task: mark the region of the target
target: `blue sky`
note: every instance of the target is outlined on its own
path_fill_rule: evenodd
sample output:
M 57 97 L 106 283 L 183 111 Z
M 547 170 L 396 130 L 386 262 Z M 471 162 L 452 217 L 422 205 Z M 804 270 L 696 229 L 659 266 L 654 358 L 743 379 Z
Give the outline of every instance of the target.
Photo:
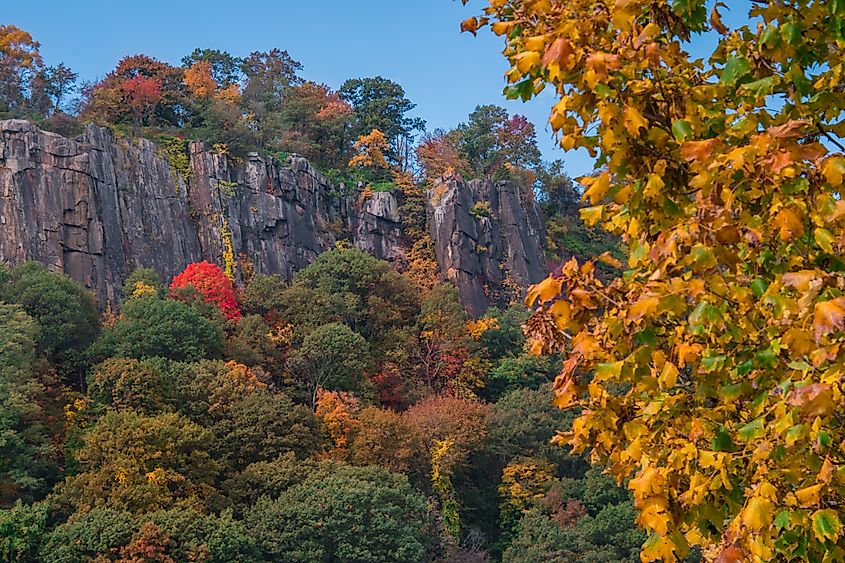
M 464 119 L 479 104 L 499 104 L 534 121 L 545 159 L 564 158 L 569 174 L 576 177 L 592 170 L 591 159 L 583 153 L 564 153 L 555 143 L 545 122 L 551 102 L 549 94 L 526 103 L 505 100 L 502 94 L 506 64 L 501 54 L 502 42 L 486 30 L 477 37 L 459 32 L 460 21 L 479 12 L 485 2 L 474 0 L 466 8 L 457 0 L 306 0 L 194 1 L 172 0 L 109 1 L 79 0 L 72 2 L 52 0 L 44 2 L 10 1 L 5 3 L 0 23 L 10 23 L 29 31 L 42 45 L 41 52 L 47 64 L 66 63 L 86 81 L 101 78 L 125 55 L 143 53 L 174 64 L 196 47 L 222 49 L 240 57 L 256 50 L 284 49 L 304 65 L 303 77 L 337 88 L 347 78 L 381 75 L 401 83 L 410 99 L 418 105 L 414 113 L 427 121 L 428 129 L 453 127 Z

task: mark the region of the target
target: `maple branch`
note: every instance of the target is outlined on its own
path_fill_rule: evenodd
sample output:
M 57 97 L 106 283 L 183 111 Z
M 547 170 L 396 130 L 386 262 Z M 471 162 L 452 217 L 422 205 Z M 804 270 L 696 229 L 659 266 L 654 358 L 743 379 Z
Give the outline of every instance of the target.
M 823 127 L 820 123 L 817 124 L 817 128 L 821 134 L 825 136 L 830 142 L 838 147 L 841 151 L 845 152 L 845 147 L 840 143 L 827 131 Z

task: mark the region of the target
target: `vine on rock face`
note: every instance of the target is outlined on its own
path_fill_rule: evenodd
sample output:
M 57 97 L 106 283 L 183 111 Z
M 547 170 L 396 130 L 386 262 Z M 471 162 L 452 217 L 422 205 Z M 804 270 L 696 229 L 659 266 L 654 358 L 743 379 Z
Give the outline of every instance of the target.
M 443 460 L 455 444 L 453 440 L 436 440 L 431 451 L 431 473 L 432 487 L 437 494 L 440 504 L 440 512 L 444 529 L 457 540 L 461 538 L 461 524 L 458 504 L 453 484 L 451 480 L 451 469 L 448 464 L 444 464 Z
M 224 218 L 222 222 L 221 230 L 221 234 L 223 245 L 223 249 L 222 256 L 224 264 L 224 273 L 231 282 L 234 282 L 235 278 L 235 270 L 236 266 L 234 248 L 232 240 L 232 234 L 229 228 L 228 220 Z
M 163 135 L 159 137 L 158 141 L 159 147 L 163 155 L 170 165 L 173 171 L 175 188 L 178 192 L 178 179 L 180 175 L 184 183 L 187 183 L 191 173 L 191 167 L 190 156 L 188 150 L 188 141 L 182 138 Z
M 591 206 L 582 210 L 583 219 L 621 237 L 629 249 L 626 272 L 609 284 L 596 277 L 596 263 L 569 261 L 529 292 L 528 305 L 539 305 L 526 326 L 535 353 L 564 353 L 564 368 L 556 381 L 557 405 L 583 408 L 572 429 L 557 439 L 588 455 L 632 490 L 641 524 L 652 532 L 642 551 L 642 561 L 683 559 L 693 544 L 714 552 L 720 561 L 781 560 L 833 561 L 845 559 L 845 540 L 839 514 L 845 501 L 845 464 L 842 381 L 845 376 L 845 225 L 842 80 L 845 73 L 845 2 L 805 0 L 753 4 L 750 24 L 731 31 L 721 21 L 718 2 L 708 18 L 705 1 L 492 0 L 484 15 L 463 22 L 463 29 L 474 33 L 486 24 L 506 41 L 508 97 L 529 99 L 548 86 L 557 97 L 549 119 L 564 149 L 584 148 L 596 158 L 597 174 L 581 180 Z M 720 40 L 707 66 L 684 51 L 693 35 L 712 30 Z M 607 254 L 600 258 L 618 268 L 623 265 Z

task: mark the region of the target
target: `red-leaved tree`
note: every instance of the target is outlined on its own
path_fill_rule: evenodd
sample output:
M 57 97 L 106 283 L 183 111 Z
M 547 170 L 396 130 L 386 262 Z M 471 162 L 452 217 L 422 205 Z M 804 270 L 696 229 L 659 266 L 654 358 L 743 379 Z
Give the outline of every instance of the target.
M 241 315 L 232 283 L 220 267 L 206 261 L 196 263 L 192 263 L 180 274 L 175 277 L 170 285 L 171 295 L 174 289 L 192 286 L 199 292 L 205 302 L 215 304 L 228 319 L 239 319 Z

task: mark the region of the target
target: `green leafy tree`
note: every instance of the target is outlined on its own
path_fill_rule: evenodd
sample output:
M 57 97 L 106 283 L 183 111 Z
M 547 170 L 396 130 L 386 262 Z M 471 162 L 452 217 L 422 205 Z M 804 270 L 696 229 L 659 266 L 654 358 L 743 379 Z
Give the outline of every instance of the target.
M 580 192 L 564 169 L 564 164 L 562 160 L 556 160 L 542 165 L 538 172 L 538 202 L 547 216 L 563 215 L 574 219 L 578 218 L 578 210 L 580 206 Z
M 50 430 L 44 406 L 47 399 L 44 387 L 35 377 L 35 366 L 39 328 L 33 319 L 26 314 L 21 306 L 0 303 L 0 506 L 9 504 L 20 498 L 30 501 L 43 497 L 57 476 L 57 450 L 51 442 Z
M 181 413 L 210 431 L 211 437 L 207 449 L 214 458 L 220 462 L 226 472 L 238 471 L 255 462 L 270 461 L 287 452 L 293 452 L 300 458 L 305 458 L 318 448 L 320 435 L 317 420 L 307 407 L 295 404 L 287 395 L 271 388 L 257 378 L 256 374 L 246 366 L 232 362 L 202 362 L 195 364 L 173 364 L 170 369 L 170 376 L 177 381 L 177 407 Z
M 225 481 L 222 486 L 237 515 L 242 515 L 254 506 L 259 499 L 264 497 L 274 500 L 291 487 L 302 482 L 311 474 L 317 471 L 319 463 L 312 458 L 303 460 L 299 458 L 292 452 L 288 452 L 271 461 L 260 461 L 251 464 Z
M 282 296 L 288 286 L 284 279 L 278 275 L 256 274 L 243 290 L 240 301 L 244 314 L 254 314 L 265 316 L 283 306 L 285 302 Z
M 257 134 L 257 141 L 260 147 L 270 147 L 281 139 L 284 132 L 284 120 L 282 112 L 286 92 L 293 85 L 302 81 L 297 74 L 303 67 L 286 52 L 276 48 L 266 52 L 254 52 L 245 58 L 241 68 L 246 77 L 240 103 L 241 109 L 252 116 L 253 128 Z
M 287 395 L 266 390 L 253 392 L 215 413 L 217 419 L 211 428 L 215 438 L 212 444 L 211 453 L 231 470 L 239 470 L 254 462 L 271 460 L 286 452 L 295 452 L 301 457 L 314 452 L 319 444 L 320 433 L 316 419 L 307 407 L 295 404 Z
M 79 468 L 77 474 L 66 479 L 58 489 L 59 497 L 79 509 L 103 507 L 129 511 L 135 514 L 184 504 L 202 507 L 204 499 L 215 494 L 213 486 L 220 467 L 209 454 L 212 437 L 211 433 L 184 417 L 174 413 L 147 416 L 130 411 L 109 411 L 83 436 L 83 445 L 74 455 Z
M 411 151 L 411 142 L 415 133 L 424 129 L 426 123 L 420 118 L 414 118 L 407 115 L 415 106 L 406 96 L 402 86 L 388 79 L 379 76 L 367 78 L 350 79 L 343 83 L 339 90 L 340 96 L 353 107 L 356 122 L 352 138 L 357 138 L 374 130 L 380 131 L 387 137 L 391 146 L 390 157 L 394 164 L 407 165 Z
M 280 111 L 281 122 L 284 130 L 277 146 L 284 151 L 299 154 L 325 170 L 344 169 L 349 158 L 352 138 L 353 109 L 338 94 L 324 85 L 306 81 L 292 86 L 285 91 L 284 103 Z
M 586 467 L 586 462 L 576 456 L 571 456 L 564 450 L 551 444 L 551 440 L 559 430 L 569 428 L 577 413 L 559 409 L 552 405 L 553 393 L 549 384 L 535 390 L 527 389 L 516 389 L 505 394 L 492 406 L 488 421 L 489 442 L 488 447 L 491 452 L 505 461 L 523 456 L 529 456 L 549 459 L 557 463 L 560 473 L 568 475 L 582 475 Z
M 33 318 L 28 315 L 20 305 L 8 304 L 0 302 L 0 369 L 12 368 L 16 370 L 25 370 L 31 367 L 36 359 L 36 353 L 39 339 L 40 328 Z
M 541 357 L 524 354 L 516 356 L 504 358 L 490 371 L 484 391 L 486 397 L 494 401 L 506 393 L 520 388 L 537 389 L 544 384 L 551 382 L 556 374 L 555 364 L 548 357 Z
M 169 538 L 167 555 L 175 561 L 206 561 L 210 563 L 229 563 L 235 561 L 242 563 L 249 563 L 261 561 L 258 549 L 252 536 L 241 522 L 234 520 L 229 512 L 218 515 L 203 514 L 189 509 L 174 509 L 165 511 L 159 511 L 146 515 L 138 520 L 141 525 L 152 523 Z
M 88 378 L 88 396 L 96 402 L 106 405 L 118 410 L 132 410 L 142 413 L 154 415 L 169 409 L 174 401 L 173 382 L 161 362 L 120 358 L 110 358 L 94 366 Z
M 13 269 L 9 279 L 3 290 L 2 298 L 8 302 L 19 304 L 39 325 L 39 350 L 52 362 L 67 372 L 80 369 L 84 364 L 83 353 L 97 335 L 99 315 L 96 302 L 93 296 L 68 277 L 50 272 L 36 262 L 27 262 Z
M 228 52 L 215 49 L 204 49 L 196 48 L 188 55 L 181 59 L 183 67 L 187 69 L 197 62 L 204 61 L 210 63 L 211 67 L 211 75 L 214 80 L 221 88 L 225 88 L 231 85 L 240 83 L 244 76 L 242 68 L 244 63 L 243 59 L 233 56 Z
M 418 308 L 415 292 L 405 278 L 393 270 L 387 262 L 379 260 L 360 249 L 344 247 L 323 253 L 309 266 L 297 273 L 294 284 L 318 291 L 330 300 L 334 315 L 373 344 L 375 340 L 389 340 L 389 331 L 407 324 Z
M 520 168 L 533 169 L 540 165 L 540 154 L 533 125 L 521 116 L 510 116 L 504 108 L 493 105 L 483 105 L 477 107 L 469 116 L 468 121 L 458 126 L 458 134 L 457 139 L 459 152 L 475 173 L 485 177 L 491 176 L 503 168 L 506 164 Z
M 515 304 L 503 310 L 493 306 L 484 313 L 483 318 L 496 319 L 495 325 L 484 331 L 478 339 L 481 347 L 485 349 L 490 358 L 496 360 L 512 355 L 519 355 L 523 350 L 525 339 L 522 326 L 529 316 L 529 312 L 520 304 Z
M 332 463 L 321 471 L 315 472 L 302 483 L 291 488 L 275 500 L 261 499 L 246 518 L 247 525 L 253 530 L 266 558 L 272 560 L 314 562 L 344 561 L 357 562 L 430 561 L 434 543 L 433 526 L 428 514 L 424 498 L 412 488 L 405 477 L 375 468 L 361 468 Z
M 111 509 L 98 508 L 84 513 L 79 513 L 47 535 L 41 554 L 41 561 L 60 561 L 70 563 L 82 563 L 88 561 L 206 561 L 210 563 L 227 563 L 232 561 L 251 562 L 261 561 L 254 541 L 239 522 L 232 519 L 229 514 L 207 515 L 188 509 L 176 509 L 152 512 L 135 518 L 128 512 Z
M 77 514 L 73 519 L 59 526 L 47 535 L 40 551 L 41 561 L 60 561 L 70 563 L 82 563 L 93 560 L 100 555 L 107 556 L 115 552 L 122 546 L 130 542 L 136 528 L 130 512 L 103 508 L 95 509 Z
M 123 290 L 124 297 L 128 299 L 154 293 L 160 296 L 164 296 L 164 287 L 159 276 L 154 270 L 147 268 L 137 268 L 127 277 L 124 283 Z
M 317 393 L 321 388 L 333 391 L 348 391 L 363 396 L 371 393 L 369 382 L 365 375 L 365 370 L 371 366 L 372 361 L 366 339 L 342 323 L 330 323 L 317 328 L 304 339 L 301 346 L 291 355 L 289 362 L 298 378 L 303 382 L 306 393 L 312 407 L 316 405 Z
M 260 367 L 270 372 L 279 372 L 284 362 L 284 347 L 278 343 L 273 342 L 270 336 L 272 329 L 261 316 L 252 314 L 241 317 L 233 331 L 226 340 L 226 356 L 251 367 Z
M 4 561 L 26 563 L 37 561 L 38 550 L 47 529 L 48 513 L 48 505 L 43 503 L 30 505 L 24 504 L 19 501 L 8 509 L 0 509 L 0 558 Z
M 132 358 L 159 357 L 181 360 L 195 360 L 217 356 L 222 350 L 223 344 L 221 328 L 195 311 L 190 305 L 177 301 L 161 299 L 153 294 L 128 300 L 124 305 L 121 316 L 113 326 L 104 331 L 96 348 L 102 355 Z

